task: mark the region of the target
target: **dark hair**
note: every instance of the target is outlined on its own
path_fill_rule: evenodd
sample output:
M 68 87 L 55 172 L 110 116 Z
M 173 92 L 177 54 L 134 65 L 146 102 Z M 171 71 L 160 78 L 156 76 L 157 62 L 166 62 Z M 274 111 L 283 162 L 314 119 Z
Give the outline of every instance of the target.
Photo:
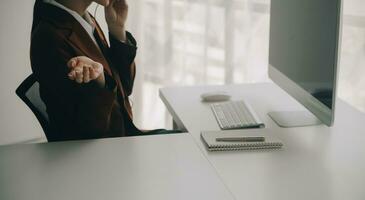
M 41 19 L 40 13 L 39 12 L 39 8 L 41 4 L 44 1 L 42 0 L 36 0 L 34 7 L 33 14 L 33 18 L 32 31 L 33 33 L 33 31 L 38 25 Z

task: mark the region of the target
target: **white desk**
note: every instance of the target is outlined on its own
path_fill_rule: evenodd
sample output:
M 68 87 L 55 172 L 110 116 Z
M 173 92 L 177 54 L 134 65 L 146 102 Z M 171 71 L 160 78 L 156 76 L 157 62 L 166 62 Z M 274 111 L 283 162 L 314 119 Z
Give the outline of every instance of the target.
M 215 168 L 223 181 L 238 200 L 244 199 L 257 200 L 340 200 L 348 199 L 355 200 L 365 200 L 365 114 L 361 113 L 342 101 L 338 100 L 335 127 L 329 128 L 323 125 L 310 127 L 283 129 L 278 127 L 267 115 L 268 111 L 305 109 L 274 84 L 265 83 L 260 84 L 220 86 L 211 86 L 170 88 L 160 89 L 160 96 L 173 116 L 177 125 L 188 130 L 196 141 L 202 151 Z M 208 104 L 200 102 L 200 94 L 206 91 L 226 91 L 233 96 L 233 99 L 244 99 L 248 100 L 269 129 L 284 142 L 285 146 L 281 151 L 264 151 L 216 152 L 208 152 L 200 140 L 200 131 L 205 130 L 219 130 L 219 127 Z
M 0 200 L 119 200 L 200 200 L 204 199 L 215 200 L 232 200 L 232 196 L 221 182 L 216 173 L 194 142 L 189 134 L 177 134 L 176 135 L 150 136 L 127 138 L 122 138 L 46 144 L 19 145 L 4 147 L 0 147 Z

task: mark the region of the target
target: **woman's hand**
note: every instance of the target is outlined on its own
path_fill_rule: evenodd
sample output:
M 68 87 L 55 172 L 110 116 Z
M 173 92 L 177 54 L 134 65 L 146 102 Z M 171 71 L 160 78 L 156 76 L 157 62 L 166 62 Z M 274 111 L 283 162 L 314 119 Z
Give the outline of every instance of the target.
M 111 2 L 105 8 L 105 14 L 106 22 L 107 22 L 110 33 L 119 40 L 124 41 L 126 41 L 126 37 L 125 24 L 127 19 L 128 13 L 128 6 L 126 0 L 111 0 Z
M 81 84 L 84 83 L 88 83 L 93 80 L 95 80 L 97 84 L 101 87 L 105 87 L 105 80 L 103 67 L 101 63 L 96 62 L 89 58 L 84 56 L 78 56 L 80 57 L 75 57 L 69 60 L 67 64 L 70 70 L 70 71 L 68 75 L 69 79 Z

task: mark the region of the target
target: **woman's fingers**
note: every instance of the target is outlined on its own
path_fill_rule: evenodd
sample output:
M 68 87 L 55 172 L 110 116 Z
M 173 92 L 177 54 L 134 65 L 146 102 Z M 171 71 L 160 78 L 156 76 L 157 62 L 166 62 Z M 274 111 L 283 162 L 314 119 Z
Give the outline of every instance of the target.
M 95 79 L 98 77 L 96 72 L 95 72 L 94 68 L 90 68 L 90 78 L 94 80 Z
M 69 79 L 71 80 L 75 80 L 76 74 L 74 70 L 72 70 L 68 75 Z
M 125 0 L 120 0 L 118 1 L 116 0 L 113 6 L 113 9 L 119 14 L 123 13 L 124 11 L 128 10 L 128 5 Z
M 90 82 L 90 69 L 92 68 L 84 66 L 83 69 L 83 82 L 86 83 Z
M 113 8 L 115 1 L 116 0 L 111 0 L 107 6 L 105 6 L 105 9 L 109 11 Z
M 67 64 L 70 69 L 71 67 L 71 69 L 75 67 L 76 67 L 79 62 L 79 58 L 81 57 L 75 57 L 71 59 L 70 59 Z
M 77 78 L 75 78 L 77 83 L 82 83 L 83 81 L 83 68 L 79 67 L 77 67 L 76 69 L 75 67 L 76 77 Z
M 92 66 L 92 67 L 97 74 L 99 74 L 103 73 L 104 68 L 103 68 L 102 64 L 98 63 L 94 63 Z
M 70 71 L 67 75 L 69 79 L 81 84 L 82 83 L 89 83 L 90 81 L 98 79 L 103 72 L 103 68 L 102 64 L 98 63 L 87 57 L 83 56 L 78 56 L 80 57 L 75 57 L 69 60 L 67 64 L 70 69 Z
M 84 67 L 78 67 L 72 70 L 68 75 L 69 79 L 72 80 L 76 81 L 78 83 L 88 83 L 95 78 L 92 78 L 91 73 L 92 68 L 87 66 L 82 66 Z

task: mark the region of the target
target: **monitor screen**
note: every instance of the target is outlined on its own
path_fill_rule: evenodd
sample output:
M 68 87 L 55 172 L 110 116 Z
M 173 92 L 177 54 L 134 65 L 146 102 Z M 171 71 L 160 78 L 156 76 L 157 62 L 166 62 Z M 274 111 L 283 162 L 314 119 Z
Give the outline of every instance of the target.
M 337 62 L 337 53 L 340 5 L 340 0 L 271 0 L 270 50 L 270 64 L 285 76 L 306 91 L 315 98 L 330 109 L 332 108 L 334 87 L 335 83 L 335 73 Z

